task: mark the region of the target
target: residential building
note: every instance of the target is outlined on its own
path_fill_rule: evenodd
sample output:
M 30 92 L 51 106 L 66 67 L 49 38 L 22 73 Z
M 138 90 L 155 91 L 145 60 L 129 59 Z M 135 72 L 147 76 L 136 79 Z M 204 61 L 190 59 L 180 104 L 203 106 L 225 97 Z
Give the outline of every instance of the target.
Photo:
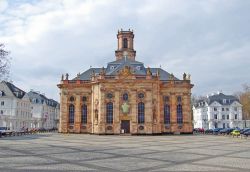
M 70 80 L 68 74 L 62 76 L 60 84 L 58 84 L 60 91 L 60 122 L 59 131 L 63 133 L 82 133 L 105 134 L 119 134 L 123 133 L 140 134 L 182 133 L 192 133 L 193 129 L 191 110 L 191 103 L 190 98 L 192 85 L 190 79 L 190 75 L 183 73 L 183 79 L 179 79 L 161 68 L 146 68 L 142 62 L 136 61 L 136 52 L 134 49 L 134 35 L 133 31 L 126 31 L 120 30 L 117 35 L 118 43 L 118 48 L 115 52 L 116 61 L 109 62 L 105 68 L 91 68 L 71 79 Z
M 59 116 L 59 103 L 52 99 L 48 99 L 44 94 L 40 94 L 39 92 L 31 91 L 27 93 L 27 95 L 30 99 L 32 118 L 32 128 L 43 128 L 47 129 L 54 128 L 58 128 Z
M 31 126 L 32 117 L 30 103 L 29 99 L 25 94 L 25 92 L 11 83 L 10 82 L 2 81 L 0 84 L 0 126 L 5 127 L 9 127 L 13 130 L 19 130 L 22 128 L 30 128 Z
M 239 101 L 235 96 L 230 95 L 226 95 L 222 93 L 218 92 L 217 94 L 210 95 L 205 98 L 198 100 L 194 106 L 193 107 L 193 112 L 194 128 L 214 129 L 215 128 L 232 128 L 237 127 L 242 128 L 244 127 L 244 123 L 242 119 L 242 106 Z

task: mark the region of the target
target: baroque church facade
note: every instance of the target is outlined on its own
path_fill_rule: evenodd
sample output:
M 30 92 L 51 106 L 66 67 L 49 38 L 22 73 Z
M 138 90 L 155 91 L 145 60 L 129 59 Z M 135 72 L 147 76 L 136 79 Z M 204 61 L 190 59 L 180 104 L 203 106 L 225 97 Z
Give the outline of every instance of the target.
M 136 53 L 133 42 L 134 38 L 134 32 L 129 30 L 127 31 L 120 30 L 117 35 L 118 43 L 118 48 L 115 52 L 115 61 L 109 62 L 105 68 L 91 68 L 71 79 L 68 74 L 62 76 L 60 84 L 58 84 L 60 91 L 60 119 L 59 132 L 64 133 L 81 133 L 104 134 L 120 134 L 125 133 L 136 134 L 153 134 L 176 133 L 192 133 L 193 128 L 191 110 L 191 89 L 193 86 L 190 80 L 190 75 L 184 74 L 181 80 L 177 78 L 173 75 L 160 68 L 155 68 L 145 67 L 143 63 L 136 61 Z

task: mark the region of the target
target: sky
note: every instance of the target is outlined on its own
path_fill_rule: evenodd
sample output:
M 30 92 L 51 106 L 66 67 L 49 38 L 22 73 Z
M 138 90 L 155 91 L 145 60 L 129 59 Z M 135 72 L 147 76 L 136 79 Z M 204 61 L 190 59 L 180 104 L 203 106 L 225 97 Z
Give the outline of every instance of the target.
M 26 91 L 34 90 L 43 93 L 49 98 L 59 100 L 59 90 L 56 85 L 60 82 L 62 74 L 69 73 L 69 79 L 74 78 L 79 72 L 83 72 L 91 67 L 105 67 L 108 62 L 116 60 L 114 52 L 117 47 L 117 40 L 116 36 L 118 29 L 128 30 L 133 29 L 135 36 L 134 47 L 137 52 L 136 60 L 144 63 L 145 67 L 160 67 L 181 79 L 184 72 L 191 74 L 191 82 L 195 85 L 191 92 L 195 95 L 205 95 L 220 91 L 226 94 L 232 94 L 243 89 L 241 84 L 250 83 L 250 0 L 125 0 L 16 0 L 0 0 L 0 43 L 5 43 L 5 49 L 11 51 L 11 59 L 10 78 L 16 86 Z

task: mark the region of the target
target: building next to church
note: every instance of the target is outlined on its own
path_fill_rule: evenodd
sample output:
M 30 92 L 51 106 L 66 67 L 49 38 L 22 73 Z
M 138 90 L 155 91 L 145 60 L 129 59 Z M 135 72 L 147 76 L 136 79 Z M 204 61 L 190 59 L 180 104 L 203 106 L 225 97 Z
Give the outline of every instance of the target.
M 32 121 L 32 128 L 46 128 L 44 129 L 58 128 L 59 120 L 59 103 L 52 99 L 47 98 L 45 95 L 40 93 L 41 92 L 33 91 L 34 90 L 30 91 L 27 94 L 30 100 L 31 105 Z
M 42 128 L 49 129 L 58 127 L 59 115 L 59 103 L 52 99 L 49 99 L 43 95 L 37 92 L 31 91 L 27 93 L 16 86 L 10 82 L 2 81 L 0 84 L 0 127 L 8 127 L 13 130 L 27 129 L 36 128 Z
M 184 73 L 182 79 L 178 79 L 173 75 L 160 68 L 145 67 L 143 63 L 136 60 L 136 52 L 134 49 L 134 32 L 129 30 L 127 31 L 120 30 L 117 35 L 118 43 L 118 48 L 115 52 L 115 57 L 114 61 L 107 63 L 107 66 L 102 68 L 91 68 L 82 73 L 80 73 L 74 78 L 70 79 L 68 74 L 62 76 L 60 84 L 58 84 L 60 91 L 60 119 L 59 132 L 66 133 L 82 133 L 105 134 L 119 134 L 123 133 L 138 134 L 186 133 L 192 133 L 193 128 L 191 110 L 191 89 L 193 86 L 190 80 L 190 76 Z
M 18 130 L 22 128 L 30 128 L 32 123 L 32 115 L 30 110 L 31 108 L 29 98 L 24 91 L 17 87 L 13 84 L 9 82 L 3 81 L 1 82 L 0 83 L 0 100 L 1 104 L 0 107 L 0 127 L 8 127 L 13 130 Z
M 235 96 L 230 95 L 226 95 L 222 93 L 218 92 L 217 94 L 213 94 L 197 101 L 195 105 L 193 106 L 194 128 L 214 129 L 215 128 L 234 128 L 236 127 L 243 128 L 245 127 L 245 123 L 242 119 L 242 106 L 239 101 Z

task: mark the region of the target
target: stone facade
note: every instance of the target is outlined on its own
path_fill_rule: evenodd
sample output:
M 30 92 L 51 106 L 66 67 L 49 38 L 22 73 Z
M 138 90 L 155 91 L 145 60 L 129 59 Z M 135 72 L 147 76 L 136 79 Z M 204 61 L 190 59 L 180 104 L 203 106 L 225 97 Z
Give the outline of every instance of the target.
M 61 82 L 57 85 L 60 89 L 60 119 L 59 132 L 66 133 L 82 133 L 105 134 L 119 134 L 123 133 L 138 134 L 182 133 L 191 133 L 193 129 L 191 113 L 191 102 L 190 100 L 192 84 L 190 82 L 190 75 L 183 74 L 183 80 L 179 80 L 172 74 L 170 74 L 160 68 L 145 68 L 143 63 L 135 61 L 135 52 L 133 48 L 133 40 L 134 36 L 133 31 L 118 31 L 117 37 L 118 39 L 118 50 L 115 52 L 116 56 L 116 61 L 108 63 L 107 68 L 91 68 L 71 80 L 69 79 L 68 74 L 62 77 Z M 177 121 L 177 111 L 179 115 Z

